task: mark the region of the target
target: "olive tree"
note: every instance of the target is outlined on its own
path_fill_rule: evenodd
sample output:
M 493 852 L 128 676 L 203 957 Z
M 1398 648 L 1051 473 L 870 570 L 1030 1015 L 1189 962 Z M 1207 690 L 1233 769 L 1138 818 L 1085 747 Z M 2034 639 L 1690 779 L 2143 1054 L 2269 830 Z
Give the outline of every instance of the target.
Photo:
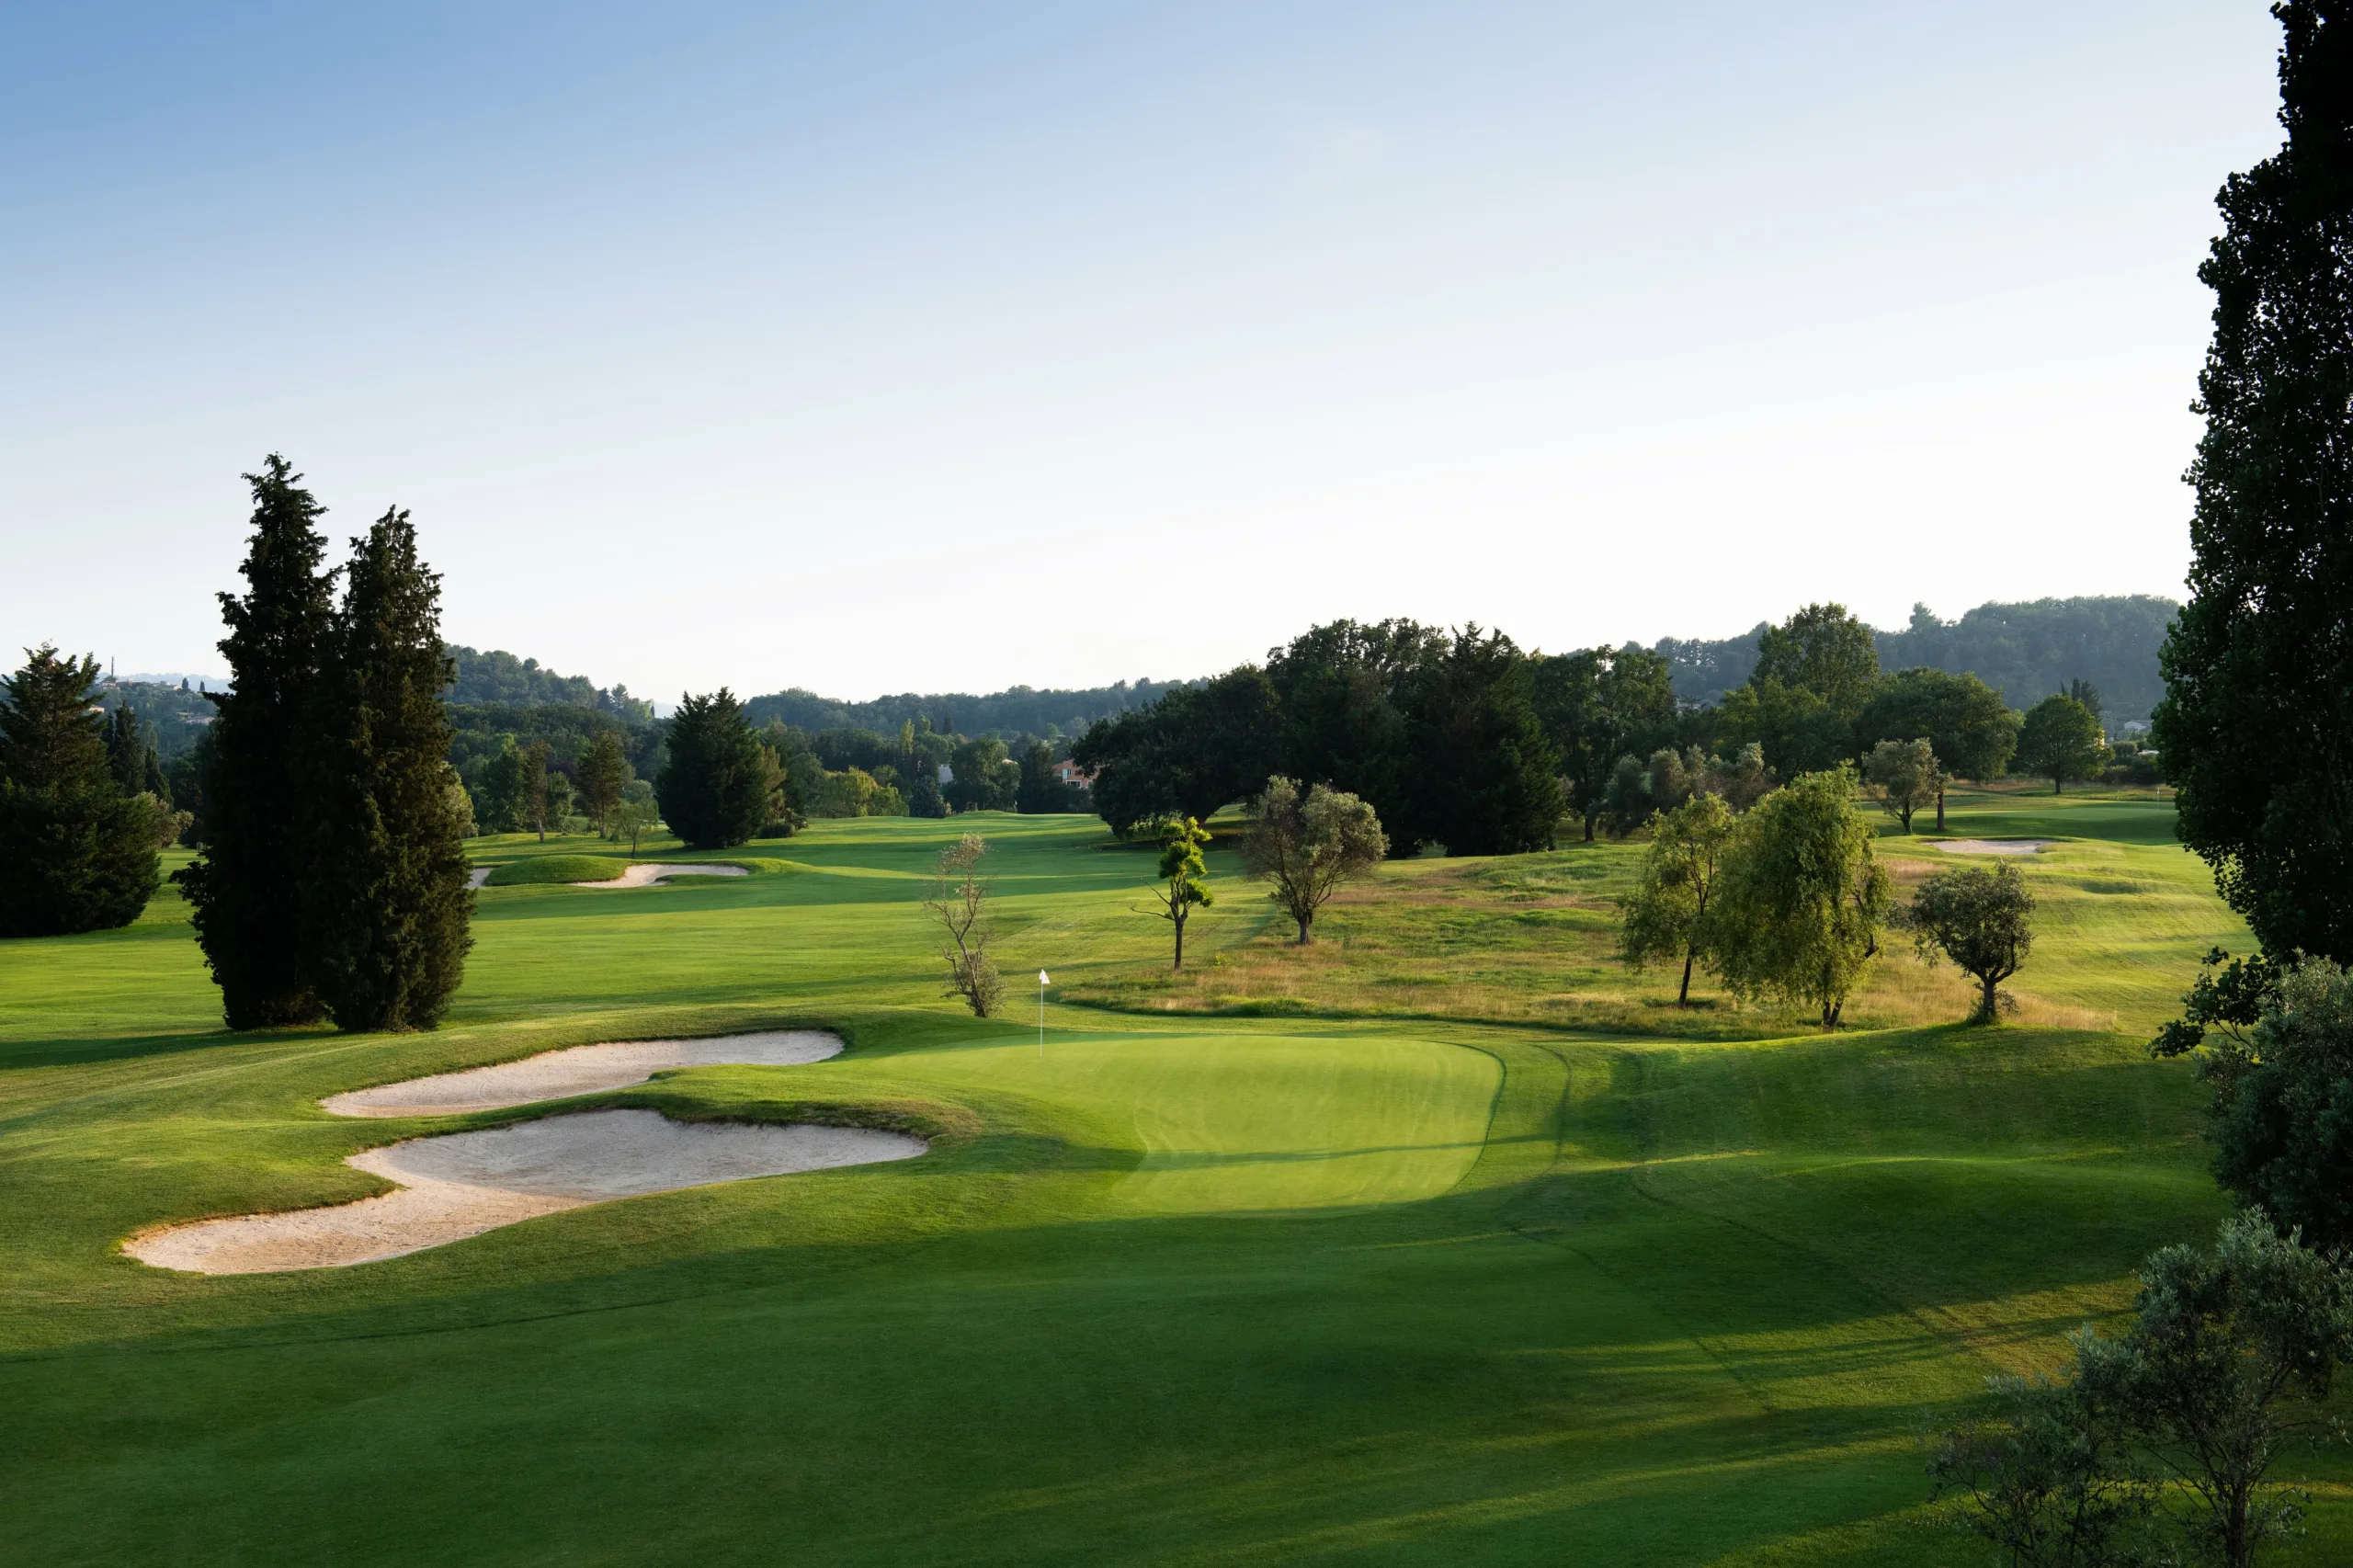
M 1276 774 L 1248 810 L 1249 824 L 1242 847 L 1247 870 L 1270 884 L 1269 896 L 1297 923 L 1299 946 L 1309 944 L 1315 914 L 1347 879 L 1364 874 L 1381 862 L 1388 852 L 1388 840 L 1371 805 L 1356 795 L 1314 783 L 1303 794 L 1292 780 Z
M 946 932 L 947 943 L 940 954 L 949 968 L 945 995 L 961 996 L 977 1017 L 993 1017 L 1002 998 L 1002 981 L 987 951 L 995 933 L 988 903 L 992 885 L 979 875 L 979 866 L 988 847 L 981 835 L 966 833 L 958 843 L 943 849 L 938 858 L 933 892 L 925 901 L 925 908 Z
M 1948 781 L 1929 742 L 1924 738 L 1906 741 L 1885 740 L 1876 744 L 1864 760 L 1862 773 L 1868 788 L 1887 813 L 1896 817 L 1905 834 L 1911 833 L 1914 814 L 1922 806 L 1940 798 Z
M 2249 1568 L 2262 1545 L 2294 1533 L 2300 1509 L 2268 1475 L 2287 1445 L 2338 1435 L 2327 1406 L 2336 1369 L 2353 1359 L 2353 1277 L 2341 1255 L 2319 1253 L 2252 1210 L 2223 1222 L 2215 1247 L 2168 1246 L 2145 1260 L 2131 1327 L 2113 1340 L 2087 1328 L 2071 1336 L 2072 1364 L 2050 1383 L 1996 1382 L 2008 1408 L 2004 1418 L 1967 1424 L 1942 1436 L 1929 1467 L 1938 1492 L 1961 1496 L 1963 1526 L 2004 1547 L 2014 1563 L 2084 1565 L 2181 1562 L 2174 1533 L 2192 1561 Z M 2172 1506 L 2151 1484 L 2162 1481 Z
M 1917 885 L 1905 916 L 1920 957 L 1932 967 L 1942 956 L 1980 983 L 1983 996 L 1972 1022 L 1995 1022 L 1999 984 L 2018 971 L 2032 945 L 2031 917 L 2036 903 L 2018 866 L 2006 863 L 1995 866 L 1961 868 L 1932 874 Z
M 1709 951 L 1711 906 L 1724 858 L 1736 827 L 1732 808 L 1718 795 L 1699 795 L 1653 819 L 1653 836 L 1634 894 L 1625 902 L 1620 956 L 1638 968 L 1654 960 L 1682 960 L 1677 1006 L 1687 1006 L 1694 964 Z

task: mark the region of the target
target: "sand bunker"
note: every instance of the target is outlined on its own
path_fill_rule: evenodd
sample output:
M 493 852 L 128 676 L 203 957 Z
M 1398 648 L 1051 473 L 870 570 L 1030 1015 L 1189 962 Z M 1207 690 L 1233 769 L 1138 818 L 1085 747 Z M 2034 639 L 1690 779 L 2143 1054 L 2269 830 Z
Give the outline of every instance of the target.
M 2056 841 L 2038 839 L 1961 839 L 1957 840 L 1931 841 L 1933 846 L 1950 853 L 1985 855 L 2023 856 L 2035 854 Z
M 331 1114 L 359 1117 L 433 1116 L 475 1112 L 606 1091 L 642 1083 L 656 1072 L 674 1067 L 738 1064 L 789 1065 L 814 1062 L 838 1054 L 844 1047 L 837 1036 L 819 1031 L 790 1029 L 694 1040 L 636 1041 L 585 1046 L 545 1052 L 527 1059 L 335 1095 L 319 1102 Z
M 329 1208 L 206 1221 L 156 1232 L 126 1243 L 125 1253 L 154 1267 L 208 1274 L 242 1274 L 347 1266 L 414 1253 L 547 1213 L 613 1199 L 730 1181 L 909 1158 L 926 1152 L 927 1144 L 912 1136 L 872 1130 L 813 1125 L 763 1126 L 675 1122 L 652 1110 L 624 1109 L 558 1117 L 506 1128 L 414 1140 L 354 1154 L 345 1163 L 402 1184 L 393 1193 Z
M 669 877 L 688 875 L 702 876 L 742 877 L 750 874 L 744 867 L 721 864 L 678 864 L 638 863 L 630 865 L 621 876 L 607 881 L 574 882 L 566 885 L 585 888 L 615 889 L 642 888 L 654 885 Z
M 491 868 L 483 867 L 470 869 L 467 883 L 469 889 L 479 890 L 484 888 L 491 872 Z

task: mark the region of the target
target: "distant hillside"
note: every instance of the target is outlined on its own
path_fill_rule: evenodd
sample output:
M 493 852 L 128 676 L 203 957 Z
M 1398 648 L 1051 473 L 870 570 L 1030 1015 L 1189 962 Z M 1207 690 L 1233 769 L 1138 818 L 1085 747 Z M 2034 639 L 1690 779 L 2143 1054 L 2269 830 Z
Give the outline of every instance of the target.
M 1094 688 L 1038 690 L 1022 685 L 987 696 L 959 693 L 886 696 L 868 702 L 847 702 L 824 698 L 800 687 L 755 698 L 746 702 L 747 714 L 756 725 L 776 719 L 807 732 L 855 727 L 887 734 L 895 733 L 904 723 L 926 717 L 935 731 L 968 734 L 1080 734 L 1096 721 L 1152 703 L 1184 682 L 1157 682 L 1147 678 Z
M 1976 675 L 2022 710 L 2080 677 L 2098 687 L 2109 724 L 2146 717 L 2164 693 L 2157 659 L 2164 634 L 2179 606 L 2169 599 L 2148 596 L 2080 597 L 1981 605 L 1954 621 L 1938 620 L 1925 606 L 1915 606 L 1908 626 L 1899 631 L 1875 631 L 1881 667 L 1890 670 L 1922 665 Z M 1718 641 L 1663 639 L 1654 647 L 1673 665 L 1676 693 L 1686 699 L 1714 702 L 1724 691 L 1745 682 L 1756 660 L 1762 623 L 1744 636 Z
M 449 644 L 446 650 L 456 665 L 456 683 L 446 699 L 453 704 L 469 707 L 563 705 L 592 709 L 641 722 L 652 717 L 650 706 L 631 698 L 622 684 L 601 689 L 585 676 L 560 675 L 539 665 L 538 661 L 496 649 L 483 653 L 463 645 Z

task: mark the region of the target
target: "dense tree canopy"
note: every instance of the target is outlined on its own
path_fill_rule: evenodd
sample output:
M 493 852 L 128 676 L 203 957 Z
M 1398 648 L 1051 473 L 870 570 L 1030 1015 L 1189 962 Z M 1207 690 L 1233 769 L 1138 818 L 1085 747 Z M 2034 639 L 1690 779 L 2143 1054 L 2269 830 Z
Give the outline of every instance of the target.
M 1621 757 L 1643 757 L 1675 737 L 1676 706 L 1670 670 L 1663 656 L 1631 644 L 1616 649 L 1604 647 L 1536 658 L 1529 672 L 1532 698 L 1543 731 L 1559 756 L 1569 805 L 1581 817 L 1586 840 L 1608 808 L 1610 785 Z
M 2189 475 L 2195 489 L 2189 597 L 2164 647 L 2167 696 L 2154 715 L 2154 738 L 2167 778 L 2177 786 L 2181 837 L 2214 866 L 2222 892 L 2275 954 L 2302 949 L 2348 960 L 2353 953 L 2353 19 L 2338 5 L 2290 2 L 2276 8 L 2286 32 L 2279 70 L 2286 142 L 2278 153 L 2228 181 L 2219 198 L 2224 226 L 2200 274 L 2215 293 L 2213 335 L 2199 385 L 2206 428 Z

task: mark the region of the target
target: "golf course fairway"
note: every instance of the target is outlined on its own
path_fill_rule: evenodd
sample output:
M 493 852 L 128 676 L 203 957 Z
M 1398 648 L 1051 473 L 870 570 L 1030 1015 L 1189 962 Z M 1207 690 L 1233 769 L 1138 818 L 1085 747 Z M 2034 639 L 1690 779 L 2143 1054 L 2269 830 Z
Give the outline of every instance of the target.
M 1669 975 L 1629 976 L 1594 956 L 1642 846 L 1597 844 L 1502 861 L 1393 862 L 1296 951 L 1224 847 L 1208 857 L 1219 904 L 1195 917 L 1182 987 L 1165 983 L 1166 926 L 1139 910 L 1154 860 L 1081 817 L 854 818 L 716 856 L 748 874 L 616 891 L 525 881 L 481 893 L 467 979 L 447 1027 L 427 1035 L 227 1034 L 175 892 L 120 932 L 0 944 L 0 1545 L 9 1564 L 1969 1564 L 1992 1561 L 1929 1509 L 1918 1430 L 1970 1409 L 1989 1373 L 2055 1367 L 2071 1329 L 2118 1314 L 2150 1249 L 2210 1235 L 2228 1206 L 2209 1175 L 2194 1072 L 2144 1050 L 2207 947 L 2237 932 L 2154 797 L 1955 796 L 1949 837 L 2051 839 L 2021 865 L 2043 903 L 2015 1024 L 1961 1028 L 1960 982 L 1892 949 L 1850 1028 L 1828 1035 L 1720 998 L 1678 1015 Z M 127 1238 L 188 1220 L 349 1201 L 385 1187 L 344 1157 L 403 1139 L 512 1125 L 556 1108 L 650 1108 L 676 1119 L 870 1126 L 926 1139 L 925 1156 L 593 1203 L 378 1263 L 218 1278 L 153 1268 L 120 1252 Z M 323 1097 L 585 1044 L 793 1028 L 837 1031 L 841 1055 L 788 1065 L 700 1065 L 561 1102 L 440 1116 L 333 1117 Z M 920 900 L 939 848 L 968 829 L 989 837 L 1007 1008 L 983 1021 L 945 997 Z M 2317 1565 L 2353 1554 L 2353 1467 L 2299 1449 L 2281 1467 L 2312 1491 L 2311 1532 L 2272 1561 Z M 612 846 L 512 837 L 469 844 L 481 865 Z M 1941 852 L 1883 837 L 1900 877 Z M 1051 970 L 1042 1051 L 1031 975 Z

